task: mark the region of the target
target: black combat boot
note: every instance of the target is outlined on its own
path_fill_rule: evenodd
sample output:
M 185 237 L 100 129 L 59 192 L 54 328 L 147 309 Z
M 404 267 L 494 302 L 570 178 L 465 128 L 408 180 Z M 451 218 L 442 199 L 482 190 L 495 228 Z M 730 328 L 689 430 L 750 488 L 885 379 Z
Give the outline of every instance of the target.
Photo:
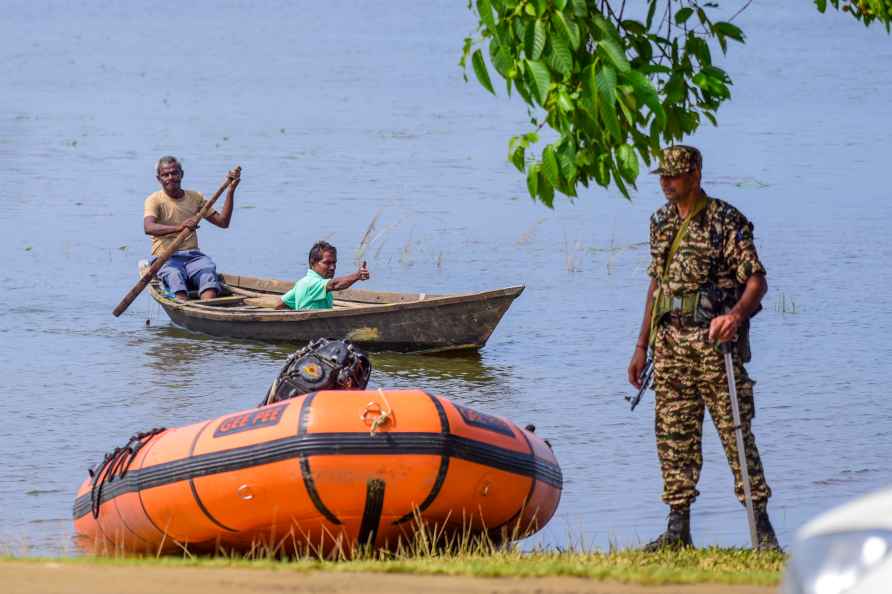
M 781 552 L 782 550 L 778 542 L 767 512 L 767 502 L 763 501 L 754 504 L 755 520 L 756 524 L 757 550 L 762 551 L 774 551 Z
M 677 549 L 685 547 L 693 547 L 690 526 L 690 509 L 687 507 L 674 507 L 670 509 L 666 531 L 645 546 L 643 550 L 647 552 L 655 552 L 663 548 L 673 549 Z

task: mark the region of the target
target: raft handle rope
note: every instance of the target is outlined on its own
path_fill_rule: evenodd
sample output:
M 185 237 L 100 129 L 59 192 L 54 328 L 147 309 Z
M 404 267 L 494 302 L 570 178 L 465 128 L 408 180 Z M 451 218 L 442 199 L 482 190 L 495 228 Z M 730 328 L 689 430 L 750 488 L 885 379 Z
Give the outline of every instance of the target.
M 91 510 L 94 518 L 98 518 L 101 504 L 102 491 L 106 482 L 112 482 L 116 477 L 120 479 L 126 475 L 134 459 L 143 446 L 150 441 L 152 437 L 166 430 L 163 426 L 133 435 L 123 447 L 119 447 L 111 452 L 106 454 L 103 460 L 96 468 L 87 469 L 92 480 L 91 489 Z
M 386 405 L 386 409 L 383 408 L 381 404 L 373 401 L 369 402 L 360 416 L 360 420 L 367 424 L 370 424 L 369 436 L 374 438 L 379 428 L 393 419 L 393 410 L 382 389 L 378 387 L 378 393 Z M 372 421 L 367 418 L 373 413 L 379 413 Z

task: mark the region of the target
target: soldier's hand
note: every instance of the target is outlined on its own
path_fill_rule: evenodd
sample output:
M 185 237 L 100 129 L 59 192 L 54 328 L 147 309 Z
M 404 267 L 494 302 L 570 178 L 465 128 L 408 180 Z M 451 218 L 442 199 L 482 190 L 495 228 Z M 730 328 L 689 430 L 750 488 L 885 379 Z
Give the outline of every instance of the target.
M 636 348 L 628 367 L 628 382 L 637 389 L 640 389 L 642 385 L 641 375 L 646 365 L 647 352 L 645 348 L 640 348 L 636 346 Z
M 742 321 L 741 315 L 731 311 L 730 313 L 718 316 L 711 321 L 709 331 L 709 341 L 727 342 L 733 340 Z

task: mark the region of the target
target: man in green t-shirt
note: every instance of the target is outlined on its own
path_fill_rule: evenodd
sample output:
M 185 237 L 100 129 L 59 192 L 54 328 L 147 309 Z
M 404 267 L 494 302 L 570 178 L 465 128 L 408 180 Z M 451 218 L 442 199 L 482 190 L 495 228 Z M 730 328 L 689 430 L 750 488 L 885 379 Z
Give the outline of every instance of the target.
M 337 251 L 335 247 L 324 241 L 319 241 L 314 244 L 309 253 L 309 269 L 306 275 L 295 283 L 294 287 L 282 296 L 281 301 L 275 309 L 313 310 L 320 309 L 331 309 L 333 305 L 333 297 L 332 292 L 347 289 L 356 282 L 368 280 L 370 276 L 365 261 L 356 272 L 345 276 L 334 278 L 337 261 Z

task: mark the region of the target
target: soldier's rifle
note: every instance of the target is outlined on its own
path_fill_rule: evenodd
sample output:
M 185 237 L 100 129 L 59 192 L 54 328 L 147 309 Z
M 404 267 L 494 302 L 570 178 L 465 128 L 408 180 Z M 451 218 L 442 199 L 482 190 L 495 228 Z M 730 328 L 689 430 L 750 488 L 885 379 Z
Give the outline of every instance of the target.
M 727 379 L 735 433 L 735 437 L 740 468 L 741 480 L 743 487 L 745 504 L 753 549 L 759 548 L 758 539 L 749 473 L 741 420 L 732 355 L 734 342 L 724 342 L 720 344 L 720 349 L 723 354 Z

